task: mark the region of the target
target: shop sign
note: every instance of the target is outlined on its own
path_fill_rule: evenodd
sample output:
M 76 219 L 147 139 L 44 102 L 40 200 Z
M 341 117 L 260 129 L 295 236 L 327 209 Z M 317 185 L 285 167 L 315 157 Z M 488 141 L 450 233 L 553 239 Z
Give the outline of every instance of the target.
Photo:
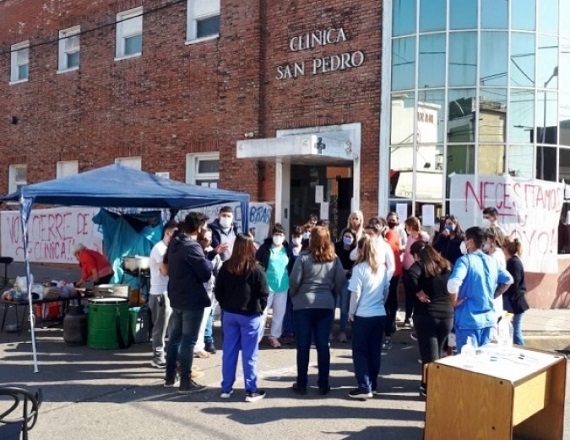
M 346 70 L 359 67 L 365 63 L 365 53 L 361 50 L 347 51 L 323 57 L 316 57 L 306 61 L 300 61 L 277 66 L 276 75 L 276 80 L 285 80 L 307 75 L 314 75 Z M 343 28 L 326 28 L 290 38 L 288 46 L 291 52 L 298 52 L 312 49 L 322 46 L 341 44 L 348 41 L 347 34 Z

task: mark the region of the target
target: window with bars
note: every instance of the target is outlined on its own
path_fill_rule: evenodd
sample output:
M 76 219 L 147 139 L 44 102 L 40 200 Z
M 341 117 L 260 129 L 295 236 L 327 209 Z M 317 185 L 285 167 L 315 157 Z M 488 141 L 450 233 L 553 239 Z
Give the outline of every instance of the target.
M 27 184 L 27 164 L 14 164 L 9 166 L 9 193 L 16 191 L 22 187 Z
M 79 67 L 80 59 L 80 27 L 76 26 L 59 32 L 59 56 L 58 71 L 64 71 L 76 69 Z
M 142 7 L 133 9 L 117 14 L 116 41 L 116 59 L 142 55 L 143 10 Z
M 219 177 L 219 153 L 207 153 L 205 154 L 188 154 L 186 160 L 186 182 L 197 185 L 216 188 L 218 187 Z
M 10 80 L 12 83 L 24 81 L 28 80 L 29 76 L 29 41 L 25 41 L 11 46 L 11 75 Z
M 220 23 L 220 0 L 188 0 L 188 13 L 187 38 L 189 42 L 198 41 L 204 39 L 214 38 L 219 35 Z

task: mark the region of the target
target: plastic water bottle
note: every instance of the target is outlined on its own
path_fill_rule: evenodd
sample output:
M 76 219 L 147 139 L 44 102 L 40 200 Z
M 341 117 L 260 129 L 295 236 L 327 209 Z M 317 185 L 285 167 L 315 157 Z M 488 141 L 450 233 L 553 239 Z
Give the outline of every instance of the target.
M 469 335 L 465 344 L 461 349 L 461 355 L 463 358 L 463 366 L 469 368 L 474 367 L 476 358 L 476 349 L 473 343 L 473 339 Z
M 513 342 L 513 327 L 510 321 L 507 317 L 503 317 L 500 321 L 498 325 L 498 347 L 500 355 L 507 355 L 512 352 Z

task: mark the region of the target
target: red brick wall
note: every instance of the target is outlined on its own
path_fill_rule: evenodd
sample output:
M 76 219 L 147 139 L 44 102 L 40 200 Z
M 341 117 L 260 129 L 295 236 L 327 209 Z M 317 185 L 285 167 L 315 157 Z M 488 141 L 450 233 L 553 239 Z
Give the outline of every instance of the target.
M 259 0 L 221 0 L 221 38 L 186 46 L 186 1 L 145 16 L 143 28 L 143 56 L 115 62 L 115 17 L 117 13 L 142 5 L 145 11 L 172 2 L 156 0 L 113 1 L 109 0 L 5 0 L 0 3 L 0 95 L 0 192 L 7 192 L 9 163 L 28 163 L 28 183 L 55 178 L 57 160 L 79 160 L 81 171 L 107 164 L 122 156 L 142 156 L 142 168 L 148 171 L 170 171 L 172 179 L 185 179 L 185 154 L 220 150 L 220 187 L 249 192 L 253 200 L 273 200 L 275 188 L 273 165 L 235 159 L 236 142 L 252 131 L 256 137 L 273 137 L 277 129 L 360 122 L 362 126 L 362 183 L 361 206 L 367 217 L 376 212 L 377 202 L 380 84 L 381 2 L 369 0 L 330 1 L 315 0 L 267 2 Z M 58 31 L 79 24 L 82 31 L 99 28 L 81 36 L 81 65 L 79 71 L 57 74 L 58 43 L 54 42 L 30 49 L 30 80 L 25 83 L 9 86 L 10 45 L 29 39 L 31 45 L 57 39 Z M 364 65 L 356 69 L 302 77 L 280 82 L 275 77 L 277 65 L 361 49 L 367 55 Z M 293 53 L 288 48 L 289 37 L 329 27 L 344 27 L 349 40 L 344 43 Z M 19 118 L 18 125 L 9 124 L 11 114 Z

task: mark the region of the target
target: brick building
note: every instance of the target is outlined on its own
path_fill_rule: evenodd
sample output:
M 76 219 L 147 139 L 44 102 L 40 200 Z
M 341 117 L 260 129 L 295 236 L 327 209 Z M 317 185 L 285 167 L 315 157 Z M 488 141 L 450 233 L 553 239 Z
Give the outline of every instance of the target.
M 21 184 L 36 182 L 118 161 L 151 172 L 166 172 L 174 179 L 248 192 L 254 200 L 278 203 L 276 217 L 286 223 L 304 221 L 310 211 L 319 214 L 319 207 L 314 201 L 314 185 L 324 185 L 324 200 L 335 203 L 340 192 L 341 218 L 335 213 L 338 224 L 345 223 L 351 204 L 353 168 L 358 170 L 355 200 L 368 216 L 377 212 L 380 90 L 381 3 L 362 1 L 263 2 L 246 0 L 198 1 L 90 1 L 0 0 L 0 70 L 5 80 L 0 82 L 2 101 L 0 191 L 7 192 Z M 298 133 L 300 129 L 312 143 L 319 131 L 324 149 L 311 148 L 309 154 L 289 154 L 284 161 L 277 151 L 261 151 L 254 159 L 238 158 L 237 141 L 246 141 L 246 149 L 268 150 L 253 141 Z M 291 194 L 276 183 L 276 175 L 289 174 L 294 173 Z M 348 150 L 343 157 L 329 152 L 337 143 Z M 294 135 L 284 148 L 292 148 Z M 286 201 L 292 197 L 293 211 Z M 367 159 L 361 163 L 358 152 Z
M 342 228 L 351 209 L 362 209 L 365 218 L 399 208 L 401 216 L 420 215 L 437 229 L 439 216 L 456 214 L 451 177 L 463 174 L 471 176 L 511 177 L 562 183 L 570 181 L 570 27 L 570 0 L 499 2 L 495 0 L 306 0 L 261 1 L 245 0 L 0 0 L 0 191 L 4 193 L 23 185 L 118 162 L 150 172 L 167 173 L 172 179 L 248 192 L 253 200 L 272 203 L 275 219 L 288 227 L 304 222 L 310 212 L 328 215 L 335 229 Z M 526 255 L 540 253 L 535 260 L 548 261 L 549 274 L 538 273 L 527 278 L 533 306 L 564 307 L 570 305 L 569 260 L 564 254 L 570 253 L 570 192 L 564 192 L 563 205 L 548 213 L 559 229 L 537 216 L 534 231 L 515 224 L 508 232 L 521 237 L 543 237 L 543 243 L 524 242 Z M 479 222 L 482 207 L 473 203 L 468 225 Z M 505 219 L 517 218 L 517 213 L 501 212 Z

